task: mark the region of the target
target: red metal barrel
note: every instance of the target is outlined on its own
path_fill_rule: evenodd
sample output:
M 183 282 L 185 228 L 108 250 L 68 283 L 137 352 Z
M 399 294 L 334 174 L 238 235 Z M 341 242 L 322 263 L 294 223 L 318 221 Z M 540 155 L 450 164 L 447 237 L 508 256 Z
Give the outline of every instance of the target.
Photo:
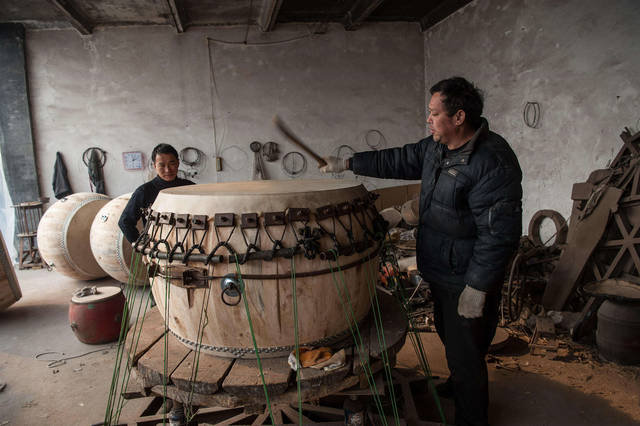
M 69 305 L 69 319 L 70 325 L 76 336 L 82 342 L 88 344 L 101 344 L 117 340 L 120 333 L 122 318 L 125 302 L 125 298 L 120 287 L 106 286 L 102 287 L 85 287 L 74 294 Z

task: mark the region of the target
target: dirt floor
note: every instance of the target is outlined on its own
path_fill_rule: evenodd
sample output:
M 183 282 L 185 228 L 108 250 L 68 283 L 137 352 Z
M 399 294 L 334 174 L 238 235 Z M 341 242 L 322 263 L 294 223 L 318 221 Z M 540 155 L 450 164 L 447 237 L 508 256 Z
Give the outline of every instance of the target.
M 80 343 L 75 337 L 68 323 L 68 304 L 73 292 L 86 285 L 117 285 L 114 281 L 105 279 L 87 283 L 66 278 L 53 271 L 17 271 L 23 298 L 0 315 L 0 381 L 6 385 L 0 390 L 0 425 L 88 425 L 102 421 L 108 397 L 116 351 L 112 345 L 91 346 Z M 640 425 L 640 367 L 625 367 L 600 360 L 595 349 L 562 339 L 558 350 L 530 354 L 525 335 L 513 335 L 502 351 L 489 357 L 490 397 L 490 419 L 492 425 Z M 421 333 L 432 372 L 442 380 L 448 377 L 443 348 L 435 333 Z M 419 364 L 408 338 L 407 343 L 398 356 L 398 367 L 414 368 Z M 419 406 L 428 420 L 437 421 L 438 417 L 432 395 L 426 394 Z M 145 400 L 131 401 L 123 410 L 122 419 L 133 418 L 141 409 Z M 453 423 L 453 406 L 449 400 L 441 400 L 448 423 Z M 51 366 L 51 361 L 68 358 Z

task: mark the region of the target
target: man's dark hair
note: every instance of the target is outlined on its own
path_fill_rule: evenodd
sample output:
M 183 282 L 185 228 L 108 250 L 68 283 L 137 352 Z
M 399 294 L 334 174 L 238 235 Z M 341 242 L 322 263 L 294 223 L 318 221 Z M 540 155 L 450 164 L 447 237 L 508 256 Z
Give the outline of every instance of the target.
M 152 163 L 156 164 L 155 163 L 155 161 L 157 154 L 173 154 L 176 158 L 176 160 L 180 159 L 178 153 L 174 147 L 170 145 L 165 143 L 161 143 L 156 146 L 153 150 L 151 155 Z
M 470 82 L 461 77 L 453 77 L 451 78 L 442 80 L 431 87 L 430 92 L 432 95 L 438 91 L 443 97 L 442 101 L 446 109 L 448 116 L 453 116 L 459 109 L 465 112 L 465 120 L 475 129 L 479 128 L 481 124 L 481 117 L 483 109 L 483 97 L 481 91 Z

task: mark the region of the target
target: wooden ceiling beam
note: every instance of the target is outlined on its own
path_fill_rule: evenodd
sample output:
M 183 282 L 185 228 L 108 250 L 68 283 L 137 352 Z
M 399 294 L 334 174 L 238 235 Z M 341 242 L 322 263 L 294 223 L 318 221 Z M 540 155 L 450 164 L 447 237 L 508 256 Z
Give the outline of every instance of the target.
M 357 0 L 351 9 L 347 13 L 343 19 L 345 30 L 356 30 L 367 18 L 372 13 L 385 1 L 383 0 Z
M 421 31 L 423 32 L 438 23 L 461 8 L 471 2 L 471 0 L 441 0 L 440 4 L 430 11 L 420 19 Z
M 89 20 L 75 5 L 71 0 L 49 0 L 58 10 L 64 14 L 70 24 L 83 35 L 88 35 L 92 33 L 93 25 Z
M 183 33 L 185 30 L 185 17 L 183 1 L 181 0 L 167 0 L 177 33 Z
M 261 31 L 266 32 L 272 31 L 274 29 L 277 19 L 278 14 L 280 10 L 283 0 L 263 0 L 262 3 L 261 10 L 258 23 Z

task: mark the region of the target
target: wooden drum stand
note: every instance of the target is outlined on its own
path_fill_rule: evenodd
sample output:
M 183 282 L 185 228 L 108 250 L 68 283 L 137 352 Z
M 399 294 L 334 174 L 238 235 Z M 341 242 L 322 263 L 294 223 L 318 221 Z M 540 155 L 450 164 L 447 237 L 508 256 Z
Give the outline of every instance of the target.
M 190 424 L 249 424 L 256 425 L 271 424 L 269 409 L 266 405 L 263 385 L 256 359 L 224 358 L 201 353 L 195 381 L 190 381 L 196 353 L 178 341 L 172 333 L 166 331 L 165 323 L 158 309 L 154 308 L 146 314 L 139 337 L 131 332 L 127 339 L 126 348 L 131 348 L 131 338 L 139 339 L 136 351 L 125 355 L 133 366 L 132 375 L 143 389 L 138 392 L 127 392 L 126 398 L 157 396 L 140 418 L 120 424 L 150 425 L 161 422 L 169 417 L 177 424 L 185 424 L 183 406 L 189 405 L 195 408 Z M 344 413 L 343 409 L 321 405 L 321 397 L 371 395 L 358 353 L 350 336 L 340 343 L 347 353 L 346 365 L 330 371 L 302 368 L 301 373 L 301 397 L 304 424 L 344 424 Z M 289 366 L 285 357 L 260 359 L 274 419 L 277 424 L 298 424 L 299 420 L 296 374 Z M 393 367 L 397 353 L 406 341 L 407 323 L 401 307 L 393 297 L 379 293 L 379 298 L 388 357 Z M 389 392 L 385 388 L 382 356 L 373 319 L 371 314 L 359 327 L 371 370 L 374 374 L 378 393 L 384 395 Z M 403 424 L 437 424 L 418 420 L 409 385 L 411 381 L 425 381 L 423 387 L 426 391 L 426 377 L 412 375 L 393 369 L 393 380 L 403 393 Z M 152 413 L 162 406 L 164 396 L 173 401 L 173 412 L 169 415 Z M 165 339 L 168 351 L 165 357 Z

